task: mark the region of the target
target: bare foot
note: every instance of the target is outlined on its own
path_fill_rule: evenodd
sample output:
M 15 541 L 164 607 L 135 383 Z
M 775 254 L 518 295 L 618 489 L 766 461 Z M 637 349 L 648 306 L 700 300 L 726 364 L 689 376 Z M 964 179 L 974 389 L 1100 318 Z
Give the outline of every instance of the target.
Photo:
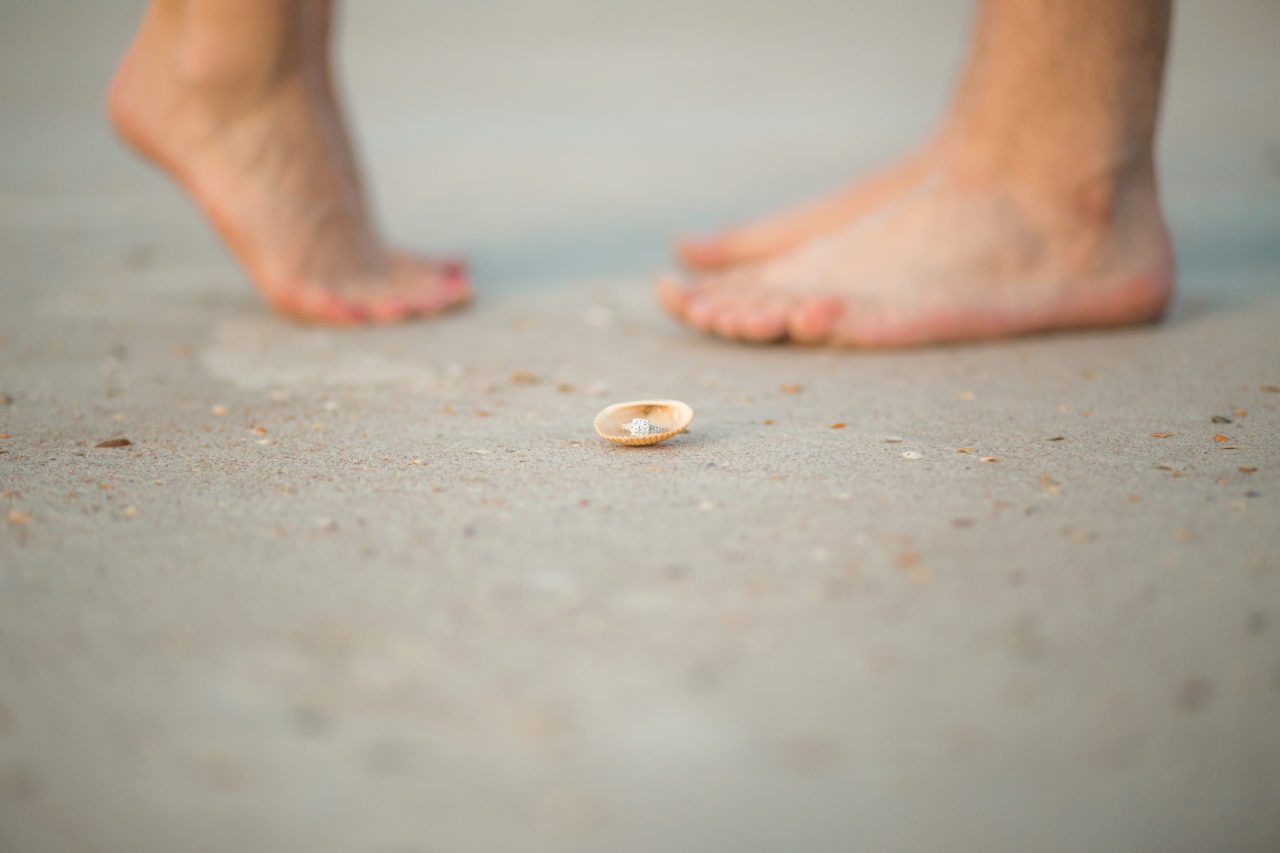
M 323 62 L 282 62 L 268 74 L 244 74 L 203 60 L 209 46 L 194 44 L 180 22 L 152 8 L 118 71 L 108 96 L 109 113 L 116 130 L 140 154 L 166 171 L 194 198 L 269 303 L 279 311 L 302 320 L 329 324 L 382 323 L 439 312 L 468 300 L 469 288 L 461 263 L 433 261 L 387 248 L 375 231 Z
M 757 341 L 791 340 L 877 347 L 966 340 L 1058 329 L 1128 324 L 1158 319 L 1172 296 L 1175 263 L 1155 187 L 1154 137 L 1171 9 L 1169 1 L 1061 3 L 1050 0 L 980 0 L 967 64 L 937 136 L 919 154 L 825 201 L 706 240 L 686 242 L 678 252 L 692 272 L 691 280 L 666 279 L 658 284 L 659 300 L 671 314 L 699 329 L 733 339 Z
M 788 340 L 882 347 L 994 337 L 1057 329 L 1137 323 L 1159 318 L 1173 288 L 1173 257 L 1152 180 L 1143 176 L 1116 186 L 1104 181 L 1055 197 L 1038 187 L 954 168 L 946 153 L 936 151 L 915 158 L 823 203 L 681 248 L 685 261 L 698 270 L 689 281 L 669 277 L 658 284 L 659 301 L 670 314 L 697 328 L 726 338 L 762 342 Z

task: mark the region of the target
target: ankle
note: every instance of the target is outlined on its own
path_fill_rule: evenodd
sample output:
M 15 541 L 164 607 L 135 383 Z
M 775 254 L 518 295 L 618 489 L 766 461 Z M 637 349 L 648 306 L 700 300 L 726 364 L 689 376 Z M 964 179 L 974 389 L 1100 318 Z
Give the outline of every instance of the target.
M 1021 128 L 1019 134 L 1005 134 L 951 124 L 938 135 L 932 148 L 948 179 L 968 191 L 1002 189 L 1033 209 L 1040 208 L 1074 227 L 1110 228 L 1126 213 L 1136 199 L 1144 204 L 1155 195 L 1155 171 L 1150 149 L 1130 148 L 1111 143 L 1067 145 L 1059 141 L 1062 135 Z
M 143 20 L 129 54 L 145 58 L 146 74 L 156 89 L 163 87 L 184 100 L 196 101 L 222 111 L 237 112 L 258 105 L 290 80 L 300 76 L 303 69 L 304 52 L 298 36 L 287 29 L 267 28 L 262 32 L 239 33 L 234 29 L 193 25 L 170 12 L 166 7 L 153 5 Z

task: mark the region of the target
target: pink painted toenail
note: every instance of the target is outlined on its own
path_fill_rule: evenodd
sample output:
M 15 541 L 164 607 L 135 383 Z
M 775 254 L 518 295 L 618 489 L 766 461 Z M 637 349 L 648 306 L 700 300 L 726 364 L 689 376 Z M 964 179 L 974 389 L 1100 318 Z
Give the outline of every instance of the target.
M 459 260 L 449 260 L 441 262 L 440 267 L 440 272 L 443 279 L 448 282 L 460 282 L 465 280 L 467 276 L 467 266 L 465 261 Z

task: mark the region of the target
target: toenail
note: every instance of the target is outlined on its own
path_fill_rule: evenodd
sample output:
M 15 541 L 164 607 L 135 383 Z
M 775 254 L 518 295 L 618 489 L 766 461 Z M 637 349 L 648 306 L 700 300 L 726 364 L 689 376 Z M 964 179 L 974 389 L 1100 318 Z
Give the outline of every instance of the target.
M 441 263 L 440 268 L 443 278 L 448 281 L 460 281 L 465 279 L 467 270 L 465 262 L 460 260 L 449 260 Z

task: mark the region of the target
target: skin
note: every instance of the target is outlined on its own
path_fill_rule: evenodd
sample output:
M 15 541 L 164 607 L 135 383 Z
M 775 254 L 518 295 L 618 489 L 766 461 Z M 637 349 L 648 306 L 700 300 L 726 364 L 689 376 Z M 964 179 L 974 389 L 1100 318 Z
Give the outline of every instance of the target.
M 327 0 L 153 0 L 109 90 L 108 107 L 112 123 L 125 141 L 178 182 L 197 203 L 271 306 L 299 320 L 330 324 L 388 323 L 439 312 L 466 302 L 471 292 L 461 263 L 434 260 L 388 247 L 376 230 L 336 91 L 330 53 L 334 6 Z
M 670 314 L 695 328 L 730 339 L 760 342 L 782 341 L 884 347 L 979 339 L 1058 329 L 1142 323 L 1161 317 L 1175 285 L 1173 254 L 1156 190 L 1154 140 L 1171 13 L 1170 0 L 1072 0 L 981 0 L 968 58 L 951 104 L 934 136 L 904 160 L 821 201 L 708 238 L 687 240 L 676 249 L 688 275 L 658 282 L 658 300 Z

